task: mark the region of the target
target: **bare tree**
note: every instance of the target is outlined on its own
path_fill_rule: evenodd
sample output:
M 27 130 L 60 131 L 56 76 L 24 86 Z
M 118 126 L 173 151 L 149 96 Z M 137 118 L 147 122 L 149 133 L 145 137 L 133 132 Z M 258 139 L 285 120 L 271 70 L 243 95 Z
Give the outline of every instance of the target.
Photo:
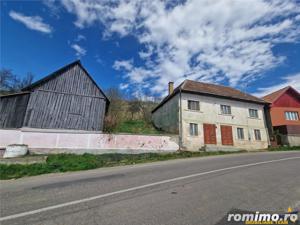
M 3 92 L 9 92 L 13 90 L 15 82 L 16 82 L 16 77 L 12 72 L 11 70 L 7 69 L 1 69 L 0 72 L 0 91 Z
M 16 81 L 14 89 L 16 90 L 20 90 L 29 85 L 32 84 L 32 83 L 34 79 L 34 75 L 30 72 L 29 72 L 21 79 L 17 79 L 17 83 Z
M 115 87 L 114 87 L 107 89 L 106 94 L 107 96 L 110 101 L 108 112 L 105 119 L 105 130 L 110 132 L 111 131 L 119 124 L 123 117 L 122 112 L 124 109 L 121 108 L 124 107 L 124 99 L 123 101 L 122 95 L 119 89 Z
M 134 116 L 135 114 L 140 112 L 141 110 L 140 105 L 140 101 L 137 99 L 135 99 L 128 102 L 129 107 L 128 105 L 128 110 L 131 115 L 131 120 L 135 119 L 134 118 Z
M 0 94 L 4 94 L 17 92 L 21 90 L 23 88 L 29 85 L 33 82 L 34 76 L 32 73 L 27 73 L 25 77 L 21 78 L 19 78 L 9 69 L 1 69 L 0 72 Z

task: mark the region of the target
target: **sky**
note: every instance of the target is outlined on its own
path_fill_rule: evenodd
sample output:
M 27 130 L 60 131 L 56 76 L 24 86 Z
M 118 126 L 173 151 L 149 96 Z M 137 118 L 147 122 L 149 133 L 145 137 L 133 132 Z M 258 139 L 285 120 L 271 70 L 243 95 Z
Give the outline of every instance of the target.
M 174 81 L 176 86 L 186 79 L 219 84 L 233 87 L 258 96 L 262 96 L 289 85 L 300 91 L 300 0 L 217 0 L 162 1 L 158 0 L 73 0 L 9 1 L 1 0 L 1 25 L 1 50 L 0 67 L 10 69 L 21 78 L 29 72 L 34 73 L 36 81 L 65 65 L 79 59 L 102 89 L 117 87 L 125 94 L 136 97 L 161 97 L 167 94 L 168 81 Z

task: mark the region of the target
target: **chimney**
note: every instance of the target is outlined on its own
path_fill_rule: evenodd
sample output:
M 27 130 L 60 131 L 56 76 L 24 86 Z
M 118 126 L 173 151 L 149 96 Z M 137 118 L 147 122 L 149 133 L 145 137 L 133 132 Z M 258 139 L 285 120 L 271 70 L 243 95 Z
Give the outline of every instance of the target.
M 170 82 L 168 83 L 169 95 L 173 93 L 174 89 L 174 82 Z

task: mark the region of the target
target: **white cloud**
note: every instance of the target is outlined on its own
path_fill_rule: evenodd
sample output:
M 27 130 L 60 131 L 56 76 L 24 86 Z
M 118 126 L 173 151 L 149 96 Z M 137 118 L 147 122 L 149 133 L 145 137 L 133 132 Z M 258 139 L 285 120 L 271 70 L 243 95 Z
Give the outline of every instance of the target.
M 60 8 L 59 4 L 57 4 L 57 0 L 42 0 L 42 3 L 46 6 L 48 7 L 49 11 L 49 15 L 56 17 L 58 19 L 60 18 L 59 13 L 60 15 L 61 7 Z
M 300 92 L 300 73 L 295 74 L 284 76 L 281 83 L 279 84 L 268 87 L 258 88 L 258 91 L 253 95 L 256 95 L 260 97 L 262 97 L 280 89 L 281 89 L 287 86 L 292 86 L 292 87 Z
M 101 59 L 99 55 L 95 55 L 95 58 L 96 62 L 103 66 L 105 65 L 105 62 Z
M 10 17 L 15 20 L 20 22 L 26 26 L 28 28 L 32 30 L 35 30 L 44 33 L 50 33 L 53 31 L 49 24 L 44 23 L 42 18 L 38 16 L 34 16 L 32 17 L 23 15 L 23 14 L 14 11 L 10 11 L 9 14 Z
M 206 0 L 189 0 L 185 2 L 176 4 L 171 1 L 154 0 L 150 1 L 134 0 L 129 1 L 125 0 L 116 1 L 104 0 L 100 2 L 93 0 L 63 0 L 64 7 L 71 13 L 76 15 L 75 25 L 81 28 L 99 23 L 105 26 L 104 36 L 109 37 L 113 32 L 122 36 L 133 35 L 145 49 L 140 51 L 139 55 L 144 64 L 135 66 L 133 61 L 125 63 L 117 60 L 114 65 L 115 69 L 124 71 L 126 80 L 133 85 L 149 88 L 154 93 L 166 91 L 168 81 L 174 81 L 178 84 L 185 79 L 190 79 L 214 82 L 227 81 L 232 87 L 243 83 L 256 81 L 265 71 L 280 65 L 286 57 L 276 55 L 272 52 L 272 48 L 279 43 L 299 41 L 300 31 L 300 25 L 299 21 L 300 11 L 299 1 L 293 0 L 282 1 L 278 0 L 220 0 L 216 1 Z
M 86 50 L 82 47 L 77 44 L 74 44 L 70 46 L 76 51 L 76 56 L 79 57 L 84 56 L 86 54 Z
M 86 40 L 86 37 L 83 35 L 79 34 L 79 36 L 78 34 L 75 40 L 77 42 L 84 40 Z
M 117 70 L 119 70 L 123 69 L 128 70 L 128 71 L 132 69 L 133 67 L 132 62 L 133 64 L 133 60 L 132 59 L 130 60 L 122 60 L 118 61 L 118 60 L 114 62 L 113 68 Z
M 129 84 L 121 83 L 119 86 L 121 90 L 124 90 L 128 88 L 129 86 Z

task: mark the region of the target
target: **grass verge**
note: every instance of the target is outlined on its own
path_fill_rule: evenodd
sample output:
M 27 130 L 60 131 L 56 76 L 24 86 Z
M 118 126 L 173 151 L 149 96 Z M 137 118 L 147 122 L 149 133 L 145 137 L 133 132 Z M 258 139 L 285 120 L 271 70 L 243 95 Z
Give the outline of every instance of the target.
M 220 155 L 247 152 L 245 151 L 231 151 L 225 152 L 217 151 L 215 152 L 186 152 L 164 153 L 152 153 L 130 154 L 117 154 L 117 153 L 97 155 L 89 154 L 78 155 L 72 154 L 63 154 L 49 155 L 47 159 L 46 163 L 39 163 L 26 165 L 14 164 L 8 165 L 0 164 L 0 180 L 8 179 L 12 179 L 49 173 L 86 170 L 105 167 L 110 167 L 124 165 L 129 165 L 148 162 L 162 161 L 174 159 L 209 156 Z M 285 147 L 269 148 L 268 151 L 281 151 L 300 150 L 300 146 L 296 146 L 294 147 Z
M 273 147 L 267 149 L 270 151 L 300 151 L 300 146 L 281 146 L 277 147 Z
M 153 153 L 131 154 L 105 154 L 99 155 L 85 154 L 81 155 L 69 154 L 63 154 L 49 155 L 47 159 L 46 163 L 41 163 L 26 165 L 14 164 L 8 165 L 0 164 L 0 179 L 11 179 L 20 178 L 26 176 L 31 176 L 49 173 L 72 171 L 86 170 L 104 167 L 110 167 L 124 165 L 130 165 L 140 163 L 159 161 L 174 159 L 208 156 L 217 155 L 222 155 L 226 154 L 237 153 L 237 151 L 233 152 L 187 152 L 165 153 Z

